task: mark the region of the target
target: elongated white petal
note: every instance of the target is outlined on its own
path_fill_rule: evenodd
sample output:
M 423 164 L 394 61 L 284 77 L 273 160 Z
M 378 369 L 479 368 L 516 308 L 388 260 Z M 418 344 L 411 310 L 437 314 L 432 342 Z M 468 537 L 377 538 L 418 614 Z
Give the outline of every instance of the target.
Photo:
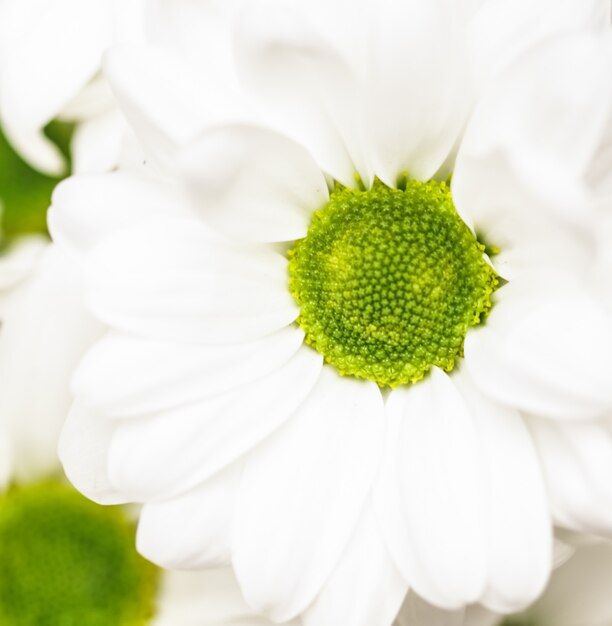
M 162 580 L 162 587 L 158 597 L 158 611 L 149 626 L 274 626 L 271 622 L 250 609 L 243 598 L 231 568 L 218 568 L 193 572 L 165 571 Z M 301 626 L 301 621 L 296 619 L 282 626 Z
M 308 396 L 316 382 L 321 369 L 321 357 L 309 348 L 303 346 L 285 366 L 263 378 L 237 389 L 142 418 L 124 421 L 117 429 L 111 444 L 109 470 L 113 483 L 139 500 L 176 494 L 196 485 L 252 449 L 282 425 Z
M 426 624 L 428 626 L 465 626 L 470 623 L 465 621 L 465 608 L 463 607 L 451 611 L 442 609 L 427 603 L 414 592 L 410 592 L 406 598 L 397 618 L 395 626 L 421 626 Z
M 388 185 L 395 186 L 399 177 L 406 172 L 410 177 L 424 180 L 431 178 L 448 156 L 465 122 L 468 106 L 472 101 L 471 87 L 467 70 L 464 14 L 459 3 L 449 0 L 422 2 L 418 0 L 385 0 L 377 3 L 372 15 L 372 39 L 369 60 L 369 75 L 365 94 L 368 104 L 366 124 L 374 173 Z
M 285 426 L 256 451 L 246 465 L 237 506 L 233 548 L 233 561 L 239 582 L 249 604 L 278 622 L 290 619 L 306 608 L 320 591 L 345 550 L 364 504 L 380 458 L 383 405 L 379 389 L 372 383 L 341 377 L 331 368 L 324 368 L 315 389 Z
M 105 175 L 83 175 L 70 178 L 62 182 L 55 188 L 48 216 L 49 228 L 54 241 L 80 255 L 84 255 L 107 237 L 125 228 L 153 219 L 190 216 L 190 210 L 177 194 L 166 184 L 136 175 L 128 175 L 124 173 L 114 173 Z
M 359 172 L 365 182 L 369 182 L 371 177 L 365 158 L 361 121 L 362 117 L 362 88 L 348 63 L 335 46 L 325 38 L 298 8 L 287 3 L 255 0 L 240 12 L 237 22 L 236 43 L 236 58 L 240 77 L 260 104 L 266 120 L 273 126 L 308 148 L 321 168 L 347 186 L 355 186 L 355 172 Z
M 549 37 L 583 29 L 590 30 L 594 33 L 603 32 L 610 27 L 610 4 L 599 0 L 562 1 L 554 0 L 542 0 L 535 2 L 528 0 L 518 0 L 510 4 L 502 0 L 487 0 L 475 14 L 469 25 L 469 37 L 472 65 L 480 83 L 484 83 L 504 67 L 513 62 L 528 49 Z
M 541 275 L 527 275 L 504 286 L 498 293 L 497 299 L 485 326 L 468 332 L 465 343 L 465 365 L 483 393 L 511 406 L 554 419 L 590 419 L 606 415 L 612 408 L 612 387 L 609 383 L 609 355 L 612 351 L 612 319 L 595 300 L 586 287 L 571 276 L 546 273 Z
M 130 417 L 167 409 L 223 393 L 265 377 L 283 366 L 297 351 L 302 344 L 304 335 L 300 328 L 291 326 L 258 341 L 227 346 L 209 346 L 153 341 L 111 332 L 91 349 L 80 364 L 72 382 L 72 390 L 89 408 L 108 417 Z
M 73 174 L 88 173 L 101 173 L 112 170 L 118 164 L 126 131 L 126 124 L 120 113 L 116 109 L 79 124 L 75 130 L 71 145 L 72 153 L 72 168 Z
M 303 238 L 306 234 L 312 213 L 328 201 L 328 190 L 324 175 L 304 148 L 280 134 L 260 127 L 243 125 L 219 127 L 206 132 L 184 152 L 182 161 L 187 185 L 199 207 L 205 220 L 226 234 L 246 240 L 263 242 L 288 241 Z
M 478 600 L 484 591 L 487 578 L 487 551 L 486 514 L 482 481 L 482 451 L 474 421 L 460 394 L 447 374 L 435 368 L 427 379 L 411 387 L 394 389 L 387 402 L 388 433 L 385 460 L 374 490 L 377 512 L 389 549 L 405 579 L 418 594 L 439 607 L 453 609 Z
M 521 416 L 517 411 L 492 402 L 479 393 L 465 373 L 459 370 L 453 378 L 462 395 L 479 435 L 482 451 L 483 498 L 487 513 L 487 570 L 487 587 L 479 601 L 493 611 L 500 613 L 516 612 L 531 604 L 542 592 L 548 580 L 552 562 L 552 525 L 541 468 L 530 434 Z
M 59 442 L 58 454 L 67 477 L 76 488 L 92 500 L 101 504 L 116 504 L 128 502 L 132 500 L 120 493 L 111 483 L 108 476 L 108 454 L 109 446 L 114 430 L 114 422 L 96 416 L 84 409 L 77 401 L 73 405 L 68 415 L 61 434 Z
M 382 539 L 378 525 L 375 519 L 371 503 L 368 500 L 350 542 L 335 569 L 315 601 L 302 615 L 303 626 L 325 626 L 329 624 L 342 624 L 346 626 L 389 626 L 393 623 L 409 587 L 401 576 L 392 560 Z
M 503 72 L 492 82 L 472 115 L 458 153 L 453 181 L 453 197 L 460 213 L 470 215 L 476 227 L 491 239 L 503 230 L 500 226 L 509 210 L 522 229 L 514 228 L 511 235 L 529 237 L 530 223 L 538 228 L 544 214 L 554 227 L 556 222 L 568 224 L 575 229 L 583 229 L 586 219 L 592 219 L 596 190 L 587 175 L 597 156 L 610 166 L 609 155 L 598 153 L 600 146 L 608 143 L 611 135 L 610 108 L 612 89 L 608 78 L 612 69 L 612 46 L 607 38 L 586 33 L 561 37 L 531 49 Z M 503 248 L 504 240 L 492 242 Z M 536 233 L 547 232 L 539 226 Z
M 87 259 L 87 298 L 94 314 L 112 327 L 142 336 L 195 343 L 236 343 L 258 339 L 281 329 L 295 320 L 299 310 L 287 288 L 287 259 L 267 247 L 247 247 L 215 240 L 202 223 L 195 220 L 161 220 L 123 231 L 101 243 Z
M 204 483 L 185 493 L 172 499 L 148 503 L 143 506 L 140 516 L 137 537 L 137 548 L 141 554 L 162 567 L 184 569 L 196 569 L 225 566 L 230 564 L 230 532 L 240 474 L 242 468 L 242 464 L 233 464 Z

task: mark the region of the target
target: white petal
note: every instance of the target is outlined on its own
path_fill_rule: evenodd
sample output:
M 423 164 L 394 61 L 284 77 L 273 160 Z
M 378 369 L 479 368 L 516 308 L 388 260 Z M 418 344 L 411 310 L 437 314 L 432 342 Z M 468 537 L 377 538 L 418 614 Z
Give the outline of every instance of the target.
M 162 588 L 158 596 L 158 611 L 149 626 L 274 626 L 269 620 L 253 612 L 245 603 L 231 568 L 220 568 L 195 572 L 165 571 L 162 580 Z M 295 620 L 283 626 L 301 626 L 301 621 Z
M 572 276 L 547 274 L 529 275 L 511 282 L 497 292 L 496 302 L 484 326 L 468 332 L 465 343 L 465 365 L 483 393 L 511 406 L 555 419 L 592 419 L 606 414 L 612 407 L 612 389 L 609 378 L 609 355 L 612 351 L 612 319 L 599 305 L 584 286 Z
M 230 531 L 240 474 L 242 468 L 241 464 L 233 464 L 204 483 L 178 497 L 158 502 L 151 502 L 144 505 L 141 512 L 137 536 L 137 548 L 142 555 L 162 567 L 184 569 L 200 569 L 228 565 L 230 561 Z
M 200 77 L 213 73 L 221 84 L 237 85 L 234 60 L 232 54 L 232 38 L 229 30 L 232 16 L 241 3 L 233 0 L 194 2 L 190 0 L 146 0 L 146 41 L 179 52 L 184 61 L 192 65 Z
M 371 504 L 368 500 L 350 542 L 338 564 L 315 601 L 302 615 L 303 626 L 326 626 L 330 624 L 342 624 L 346 626 L 391 626 L 409 588 L 397 570 L 382 539 L 378 525 L 374 517 Z
M 85 2 L 78 0 L 58 0 L 50 4 L 41 0 L 7 0 L 2 7 L 2 28 L 10 39 L 10 53 L 2 55 L 2 66 L 0 70 L 0 108 L 7 133 L 33 165 L 53 174 L 60 174 L 63 168 L 56 151 L 39 135 L 40 146 L 28 146 L 27 140 L 54 118 L 95 73 L 100 66 L 102 52 L 110 43 L 111 32 L 110 13 L 104 0 Z
M 88 302 L 95 315 L 114 328 L 153 338 L 203 343 L 237 343 L 260 338 L 281 329 L 295 320 L 300 310 L 287 289 L 287 259 L 267 247 L 241 246 L 215 240 L 205 226 L 197 220 L 160 220 L 137 227 L 124 230 L 101 243 L 89 257 L 86 269 Z
M 232 391 L 150 416 L 122 422 L 113 439 L 110 454 L 110 473 L 112 482 L 138 500 L 175 494 L 193 487 L 253 448 L 283 424 L 308 395 L 315 384 L 321 370 L 321 357 L 308 347 L 302 347 L 285 366 L 264 378 Z
M 385 460 L 374 490 L 377 512 L 389 549 L 405 579 L 418 594 L 441 608 L 452 609 L 477 600 L 484 591 L 487 573 L 487 541 L 482 479 L 482 450 L 473 418 L 449 376 L 435 367 L 430 376 L 416 385 L 393 390 L 387 402 L 388 433 Z
M 484 596 L 478 600 L 490 609 L 499 613 L 517 612 L 532 603 L 542 592 L 547 582 L 552 562 L 552 526 L 540 464 L 530 435 L 519 413 L 490 401 L 480 394 L 464 373 L 459 370 L 453 378 L 465 401 L 480 437 L 483 454 L 481 474 L 484 478 L 483 495 L 486 502 L 487 519 L 488 561 L 487 587 Z
M 580 531 L 608 535 L 612 533 L 612 488 L 609 478 L 612 471 L 612 428 L 607 421 L 578 423 L 554 423 L 547 420 L 533 418 L 528 423 L 536 444 L 541 460 L 555 522 L 561 526 Z
M 447 611 L 431 605 L 426 602 L 415 593 L 411 591 L 406 598 L 404 603 L 399 613 L 395 626 L 466 626 L 465 615 L 465 610 L 463 607 L 452 611 Z
M 190 216 L 190 211 L 181 200 L 181 196 L 173 191 L 168 185 L 139 176 L 122 173 L 113 173 L 105 175 L 84 175 L 70 178 L 62 182 L 55 188 L 52 198 L 52 204 L 48 214 L 49 229 L 55 241 L 78 254 L 84 254 L 94 247 L 105 238 L 124 228 L 152 219 Z
M 249 604 L 275 621 L 289 620 L 307 607 L 320 590 L 346 548 L 364 503 L 380 458 L 383 411 L 381 393 L 376 385 L 350 378 L 343 379 L 331 368 L 325 367 L 311 395 L 284 427 L 258 449 L 247 462 L 238 501 L 233 538 L 233 561 L 238 580 Z
M 369 132 L 374 173 L 390 186 L 395 186 L 400 175 L 407 173 L 409 177 L 424 180 L 431 178 L 449 154 L 464 124 L 468 106 L 472 97 L 466 61 L 465 26 L 460 4 L 452 0 L 425 2 L 418 0 L 385 0 L 378 3 L 371 17 L 373 30 L 367 91 L 368 107 L 366 126 Z
M 72 382 L 72 391 L 91 410 L 109 417 L 128 417 L 167 409 L 233 390 L 271 374 L 286 363 L 302 345 L 304 334 L 301 329 L 291 326 L 258 341 L 228 346 L 206 346 L 153 341 L 111 332 L 94 346 L 81 362 Z
M 308 148 L 322 168 L 337 180 L 348 186 L 355 186 L 355 172 L 359 172 L 366 183 L 372 179 L 365 160 L 362 130 L 360 126 L 362 93 L 352 69 L 336 48 L 320 34 L 310 22 L 307 15 L 287 3 L 253 0 L 239 14 L 236 30 L 236 57 L 240 77 L 260 104 L 264 115 L 271 125 Z
M 239 98 L 212 75 L 205 75 L 186 64 L 177 53 L 154 46 L 116 46 L 106 56 L 104 65 L 105 73 L 124 113 L 145 148 L 163 165 L 172 167 L 172 159 L 179 147 L 192 140 L 208 126 L 231 121 L 241 121 L 245 118 Z
M 98 116 L 77 126 L 71 144 L 73 162 L 72 169 L 74 174 L 89 173 L 101 173 L 112 170 L 118 163 L 126 128 L 125 121 L 118 111 L 113 110 L 108 113 Z
M 602 32 L 609 28 L 610 20 L 610 4 L 599 0 L 572 0 L 560 2 L 556 0 L 540 0 L 536 3 L 529 0 L 517 0 L 511 4 L 501 0 L 487 0 L 475 14 L 469 25 L 471 52 L 474 70 L 481 83 L 485 83 L 503 67 L 514 61 L 525 51 L 552 35 L 565 33 L 573 30 L 588 29 L 594 32 Z
M 538 226 L 542 212 L 552 223 L 561 222 L 582 230 L 593 209 L 592 193 L 587 176 L 609 120 L 612 88 L 608 80 L 612 66 L 612 47 L 607 39 L 583 33 L 575 36 L 558 37 L 532 49 L 503 72 L 491 83 L 471 118 L 458 154 L 453 181 L 453 195 L 459 211 L 471 215 L 476 226 L 484 231 L 500 222 L 508 211 L 523 225 L 523 231 L 529 238 L 530 217 Z M 504 240 L 492 242 L 503 246 Z
M 273 131 L 259 127 L 242 125 L 220 127 L 204 133 L 195 144 L 187 148 L 182 159 L 187 186 L 198 203 L 206 220 L 225 234 L 247 240 L 260 242 L 287 241 L 303 238 L 306 234 L 312 213 L 328 201 L 328 190 L 324 176 L 311 157 L 301 146 Z
M 129 502 L 131 498 L 122 496 L 111 484 L 108 477 L 108 449 L 114 430 L 114 425 L 112 421 L 97 417 L 85 410 L 77 401 L 73 405 L 67 417 L 60 437 L 58 451 L 59 457 L 67 477 L 76 488 L 92 500 L 101 504 L 116 504 Z

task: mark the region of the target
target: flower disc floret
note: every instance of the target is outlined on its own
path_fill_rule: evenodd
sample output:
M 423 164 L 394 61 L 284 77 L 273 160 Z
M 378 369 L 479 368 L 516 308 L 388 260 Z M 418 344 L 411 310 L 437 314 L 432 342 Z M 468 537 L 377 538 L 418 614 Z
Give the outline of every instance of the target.
M 134 551 L 134 528 L 119 509 L 95 505 L 67 486 L 52 482 L 45 483 L 12 489 L 0 498 L 0 623 L 6 626 L 36 626 L 58 624 L 65 626 L 140 626 L 148 622 L 154 611 L 157 569 Z
M 326 205 L 314 213 L 307 235 L 289 251 L 290 291 L 301 308 L 298 323 L 305 332 L 307 342 L 342 374 L 373 380 L 382 387 L 418 382 L 434 365 L 449 372 L 462 354 L 464 339 L 469 327 L 480 323 L 491 308 L 491 296 L 498 283 L 498 277 L 483 255 L 484 249 L 456 212 L 448 186 L 443 182 L 408 181 L 404 189 L 392 189 L 377 180 L 370 190 L 356 190 L 337 186 Z

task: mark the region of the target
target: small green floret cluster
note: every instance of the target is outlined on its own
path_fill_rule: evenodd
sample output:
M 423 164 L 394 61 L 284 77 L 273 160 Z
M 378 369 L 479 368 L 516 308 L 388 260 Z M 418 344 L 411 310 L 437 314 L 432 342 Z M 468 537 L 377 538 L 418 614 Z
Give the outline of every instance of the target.
M 377 180 L 370 190 L 357 190 L 337 186 L 326 205 L 314 214 L 307 235 L 289 251 L 290 292 L 302 309 L 297 323 L 305 330 L 306 341 L 343 374 L 374 381 L 384 388 L 420 381 L 434 365 L 449 372 L 462 354 L 465 335 L 469 327 L 480 323 L 491 308 L 491 296 L 498 283 L 498 277 L 483 255 L 484 249 L 456 212 L 448 186 L 443 182 L 408 181 L 403 189 L 392 189 Z
M 87 500 L 70 487 L 54 482 L 46 482 L 13 489 L 0 498 L 0 625 L 5 626 L 139 626 L 147 623 L 153 614 L 158 569 L 143 559 L 134 550 L 134 527 L 117 507 L 101 507 Z

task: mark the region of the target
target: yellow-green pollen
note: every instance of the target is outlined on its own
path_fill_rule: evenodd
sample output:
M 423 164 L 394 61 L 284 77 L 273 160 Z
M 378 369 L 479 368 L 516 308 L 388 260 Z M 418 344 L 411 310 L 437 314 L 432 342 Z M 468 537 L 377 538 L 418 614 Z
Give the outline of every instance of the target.
M 134 528 L 118 507 L 102 507 L 87 500 L 68 486 L 54 482 L 44 482 L 32 486 L 11 489 L 0 498 L 0 625 L 5 626 L 139 626 L 147 624 L 153 614 L 157 580 L 157 568 L 138 555 L 134 548 Z
M 298 323 L 305 332 L 305 340 L 342 374 L 375 381 L 383 388 L 420 381 L 434 365 L 449 372 L 462 354 L 464 339 L 469 327 L 480 323 L 491 309 L 491 296 L 498 283 L 498 277 L 483 255 L 485 248 L 456 213 L 448 186 L 443 182 L 408 181 L 403 189 L 392 189 L 377 180 L 370 190 L 357 190 L 336 186 L 328 203 L 314 214 L 307 235 L 289 251 L 289 289 L 300 307 Z

